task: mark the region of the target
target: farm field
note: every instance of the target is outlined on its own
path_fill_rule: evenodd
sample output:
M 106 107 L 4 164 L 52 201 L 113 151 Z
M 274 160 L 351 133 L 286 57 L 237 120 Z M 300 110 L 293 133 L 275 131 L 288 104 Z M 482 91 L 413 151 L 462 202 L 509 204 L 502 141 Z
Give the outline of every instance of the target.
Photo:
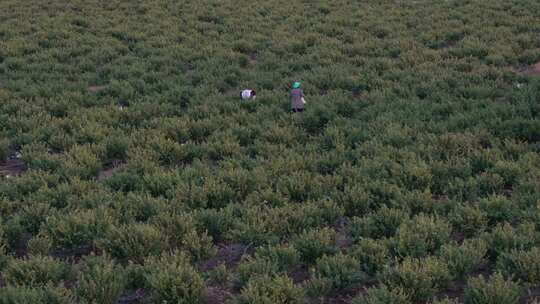
M 309 1 L 293 0 L 133 0 L 0 0 L 0 304 L 33 303 L 326 304 L 383 304 L 392 303 L 539 304 L 540 297 L 540 0 L 358 0 Z M 290 83 L 301 80 L 308 104 L 304 113 L 290 114 Z M 238 93 L 245 88 L 257 89 L 257 100 L 241 101 Z

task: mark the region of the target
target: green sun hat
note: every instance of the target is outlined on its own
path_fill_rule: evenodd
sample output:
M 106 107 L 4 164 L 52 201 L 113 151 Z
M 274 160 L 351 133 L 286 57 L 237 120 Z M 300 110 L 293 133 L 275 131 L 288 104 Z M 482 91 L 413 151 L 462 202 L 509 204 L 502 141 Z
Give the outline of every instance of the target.
M 295 90 L 296 89 L 300 88 L 301 84 L 301 83 L 297 81 L 298 82 L 294 82 L 292 86 Z

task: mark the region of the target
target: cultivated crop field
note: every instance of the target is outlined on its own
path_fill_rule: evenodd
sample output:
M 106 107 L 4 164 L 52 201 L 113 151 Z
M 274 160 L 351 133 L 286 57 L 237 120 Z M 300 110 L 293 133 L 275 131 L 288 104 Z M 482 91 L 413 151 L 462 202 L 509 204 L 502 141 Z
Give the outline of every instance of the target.
M 491 304 L 540 303 L 540 64 L 540 0 L 331 0 L 133 0 L 0 0 L 0 304 L 32 303 L 327 304 L 369 304 L 442 303 Z M 288 90 L 294 80 L 302 81 L 307 101 L 305 113 L 289 114 Z M 240 101 L 238 92 L 246 87 L 258 90 L 256 101 Z

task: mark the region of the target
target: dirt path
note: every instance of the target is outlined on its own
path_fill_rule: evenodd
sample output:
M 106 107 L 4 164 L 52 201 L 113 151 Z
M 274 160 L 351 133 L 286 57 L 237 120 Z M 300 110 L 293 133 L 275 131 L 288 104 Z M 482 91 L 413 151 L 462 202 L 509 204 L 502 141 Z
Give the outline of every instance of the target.
M 9 178 L 9 177 L 18 176 L 24 173 L 27 169 L 27 168 L 25 164 L 20 158 L 20 154 L 16 153 L 12 153 L 8 159 L 4 161 L 0 161 L 0 175 L 2 175 Z
M 523 73 L 526 75 L 530 75 L 539 76 L 540 74 L 540 62 L 539 62 L 535 64 L 526 69 Z
M 120 160 L 114 160 L 110 163 L 105 165 L 103 170 L 98 174 L 97 179 L 98 181 L 102 181 L 109 178 L 117 171 L 122 168 L 125 164 Z

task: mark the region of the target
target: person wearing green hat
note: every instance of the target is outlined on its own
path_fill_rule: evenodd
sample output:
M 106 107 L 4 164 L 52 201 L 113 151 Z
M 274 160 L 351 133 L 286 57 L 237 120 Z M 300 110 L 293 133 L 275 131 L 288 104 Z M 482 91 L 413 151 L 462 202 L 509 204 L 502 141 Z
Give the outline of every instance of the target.
M 304 110 L 305 101 L 303 92 L 301 88 L 301 83 L 297 81 L 292 84 L 292 89 L 290 93 L 291 105 L 292 112 L 303 112 Z

